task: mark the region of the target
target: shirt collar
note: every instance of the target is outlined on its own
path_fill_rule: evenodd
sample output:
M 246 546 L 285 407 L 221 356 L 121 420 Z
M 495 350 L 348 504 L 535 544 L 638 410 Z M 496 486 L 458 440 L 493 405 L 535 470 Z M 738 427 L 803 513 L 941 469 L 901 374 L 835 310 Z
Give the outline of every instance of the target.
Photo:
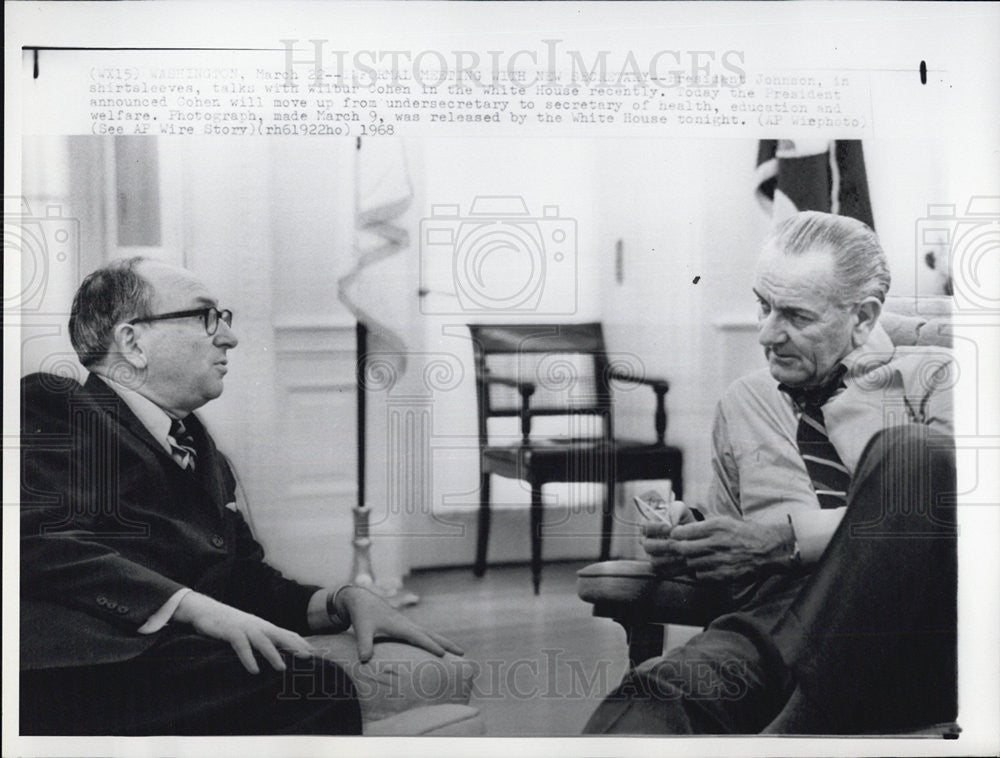
M 172 449 L 168 437 L 172 419 L 166 412 L 152 401 L 133 390 L 101 374 L 94 372 L 97 376 L 109 386 L 115 393 L 119 395 L 133 413 L 150 433 L 156 441 L 162 445 L 166 452 L 171 453 Z
M 895 349 L 890 337 L 880 324 L 876 323 L 865 343 L 851 351 L 839 362 L 838 367 L 844 367 L 836 372 L 840 375 L 834 383 L 839 385 L 839 389 L 832 387 L 826 398 L 834 396 L 849 382 L 853 382 L 858 376 L 866 374 L 881 366 L 890 362 Z M 779 389 L 797 409 L 804 403 L 801 390 L 789 388 L 779 383 Z

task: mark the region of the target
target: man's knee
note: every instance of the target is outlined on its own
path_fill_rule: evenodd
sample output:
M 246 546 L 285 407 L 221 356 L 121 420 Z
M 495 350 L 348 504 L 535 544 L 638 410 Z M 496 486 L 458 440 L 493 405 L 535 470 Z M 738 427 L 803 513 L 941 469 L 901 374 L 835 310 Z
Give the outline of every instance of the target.
M 317 658 L 298 657 L 283 653 L 286 669 L 275 673 L 273 714 L 275 734 L 360 734 L 362 723 L 357 691 L 349 675 L 337 664 Z
M 933 431 L 925 425 L 905 424 L 886 428 L 872 437 L 859 460 L 848 498 L 849 509 L 856 533 L 871 530 L 887 534 L 918 529 L 936 533 L 954 523 L 955 484 L 955 453 L 952 439 Z
M 588 724 L 588 732 L 711 733 L 741 732 L 750 733 L 758 731 L 771 719 L 780 707 L 783 677 L 758 656 L 757 645 L 737 634 L 710 629 L 684 646 L 670 651 L 667 655 L 647 660 L 629 673 L 618 687 L 605 701 Z
M 358 693 L 352 678 L 336 663 L 313 657 L 302 657 L 282 653 L 286 666 L 284 671 L 275 673 L 278 683 L 277 700 L 358 700 Z
M 860 457 L 855 478 L 862 478 L 877 468 L 891 467 L 898 473 L 911 474 L 921 471 L 933 472 L 938 479 L 949 470 L 954 473 L 954 444 L 951 438 L 935 432 L 923 424 L 903 424 L 888 427 L 876 433 L 869 442 Z
M 638 694 L 661 699 L 680 698 L 689 701 L 735 701 L 744 699 L 767 685 L 782 688 L 784 667 L 777 649 L 752 623 L 743 623 L 744 614 L 730 614 L 717 620 L 722 626 L 713 626 L 681 647 L 675 648 L 663 656 L 648 660 L 635 669 L 630 684 Z

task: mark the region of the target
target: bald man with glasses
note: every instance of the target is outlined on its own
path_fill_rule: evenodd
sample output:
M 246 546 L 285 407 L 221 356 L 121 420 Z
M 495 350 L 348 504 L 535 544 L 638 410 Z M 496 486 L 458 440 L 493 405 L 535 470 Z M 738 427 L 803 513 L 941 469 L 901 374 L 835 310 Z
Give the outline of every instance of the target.
M 187 270 L 139 257 L 113 263 L 87 277 L 75 295 L 69 325 L 73 346 L 90 375 L 83 386 L 43 373 L 22 379 L 21 627 L 20 726 L 23 735 L 290 734 L 357 734 L 362 730 L 356 690 L 344 670 L 321 658 L 302 635 L 355 628 L 360 661 L 370 660 L 376 633 L 409 642 L 439 655 L 462 652 L 442 636 L 419 628 L 367 590 L 353 586 L 322 587 L 297 583 L 270 566 L 235 505 L 235 479 L 227 461 L 193 411 L 222 394 L 228 351 L 238 346 L 231 313 Z

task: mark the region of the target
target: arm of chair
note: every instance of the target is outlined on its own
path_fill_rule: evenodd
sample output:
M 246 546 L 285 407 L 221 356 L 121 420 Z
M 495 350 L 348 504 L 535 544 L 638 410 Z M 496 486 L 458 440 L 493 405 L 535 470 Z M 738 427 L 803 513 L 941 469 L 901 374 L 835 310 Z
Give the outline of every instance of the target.
M 611 370 L 609 374 L 610 378 L 620 381 L 636 384 L 641 384 L 652 387 L 656 397 L 656 408 L 654 418 L 654 424 L 656 433 L 657 445 L 665 445 L 665 433 L 667 425 L 667 417 L 665 403 L 665 395 L 669 390 L 669 382 L 663 379 L 651 378 L 635 376 L 620 370 Z
M 662 624 L 705 626 L 715 618 L 731 609 L 728 594 L 720 587 L 681 580 L 669 580 L 656 575 L 648 561 L 634 560 L 616 560 L 591 564 L 577 572 L 577 594 L 584 601 L 594 605 L 593 615 L 613 619 L 625 628 L 629 647 L 629 660 L 632 665 L 662 653 L 663 637 Z

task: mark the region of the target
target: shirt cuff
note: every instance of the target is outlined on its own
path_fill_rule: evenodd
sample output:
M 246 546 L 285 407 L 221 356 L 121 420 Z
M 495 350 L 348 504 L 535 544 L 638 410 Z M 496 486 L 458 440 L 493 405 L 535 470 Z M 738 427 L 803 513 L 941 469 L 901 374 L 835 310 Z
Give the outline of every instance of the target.
M 789 514 L 796 542 L 802 562 L 807 565 L 816 563 L 823 553 L 844 516 L 847 507 L 825 509 Z
M 151 634 L 157 632 L 167 624 L 175 612 L 181 601 L 188 593 L 192 592 L 191 588 L 182 588 L 176 592 L 151 616 L 147 620 L 137 631 L 141 634 Z

